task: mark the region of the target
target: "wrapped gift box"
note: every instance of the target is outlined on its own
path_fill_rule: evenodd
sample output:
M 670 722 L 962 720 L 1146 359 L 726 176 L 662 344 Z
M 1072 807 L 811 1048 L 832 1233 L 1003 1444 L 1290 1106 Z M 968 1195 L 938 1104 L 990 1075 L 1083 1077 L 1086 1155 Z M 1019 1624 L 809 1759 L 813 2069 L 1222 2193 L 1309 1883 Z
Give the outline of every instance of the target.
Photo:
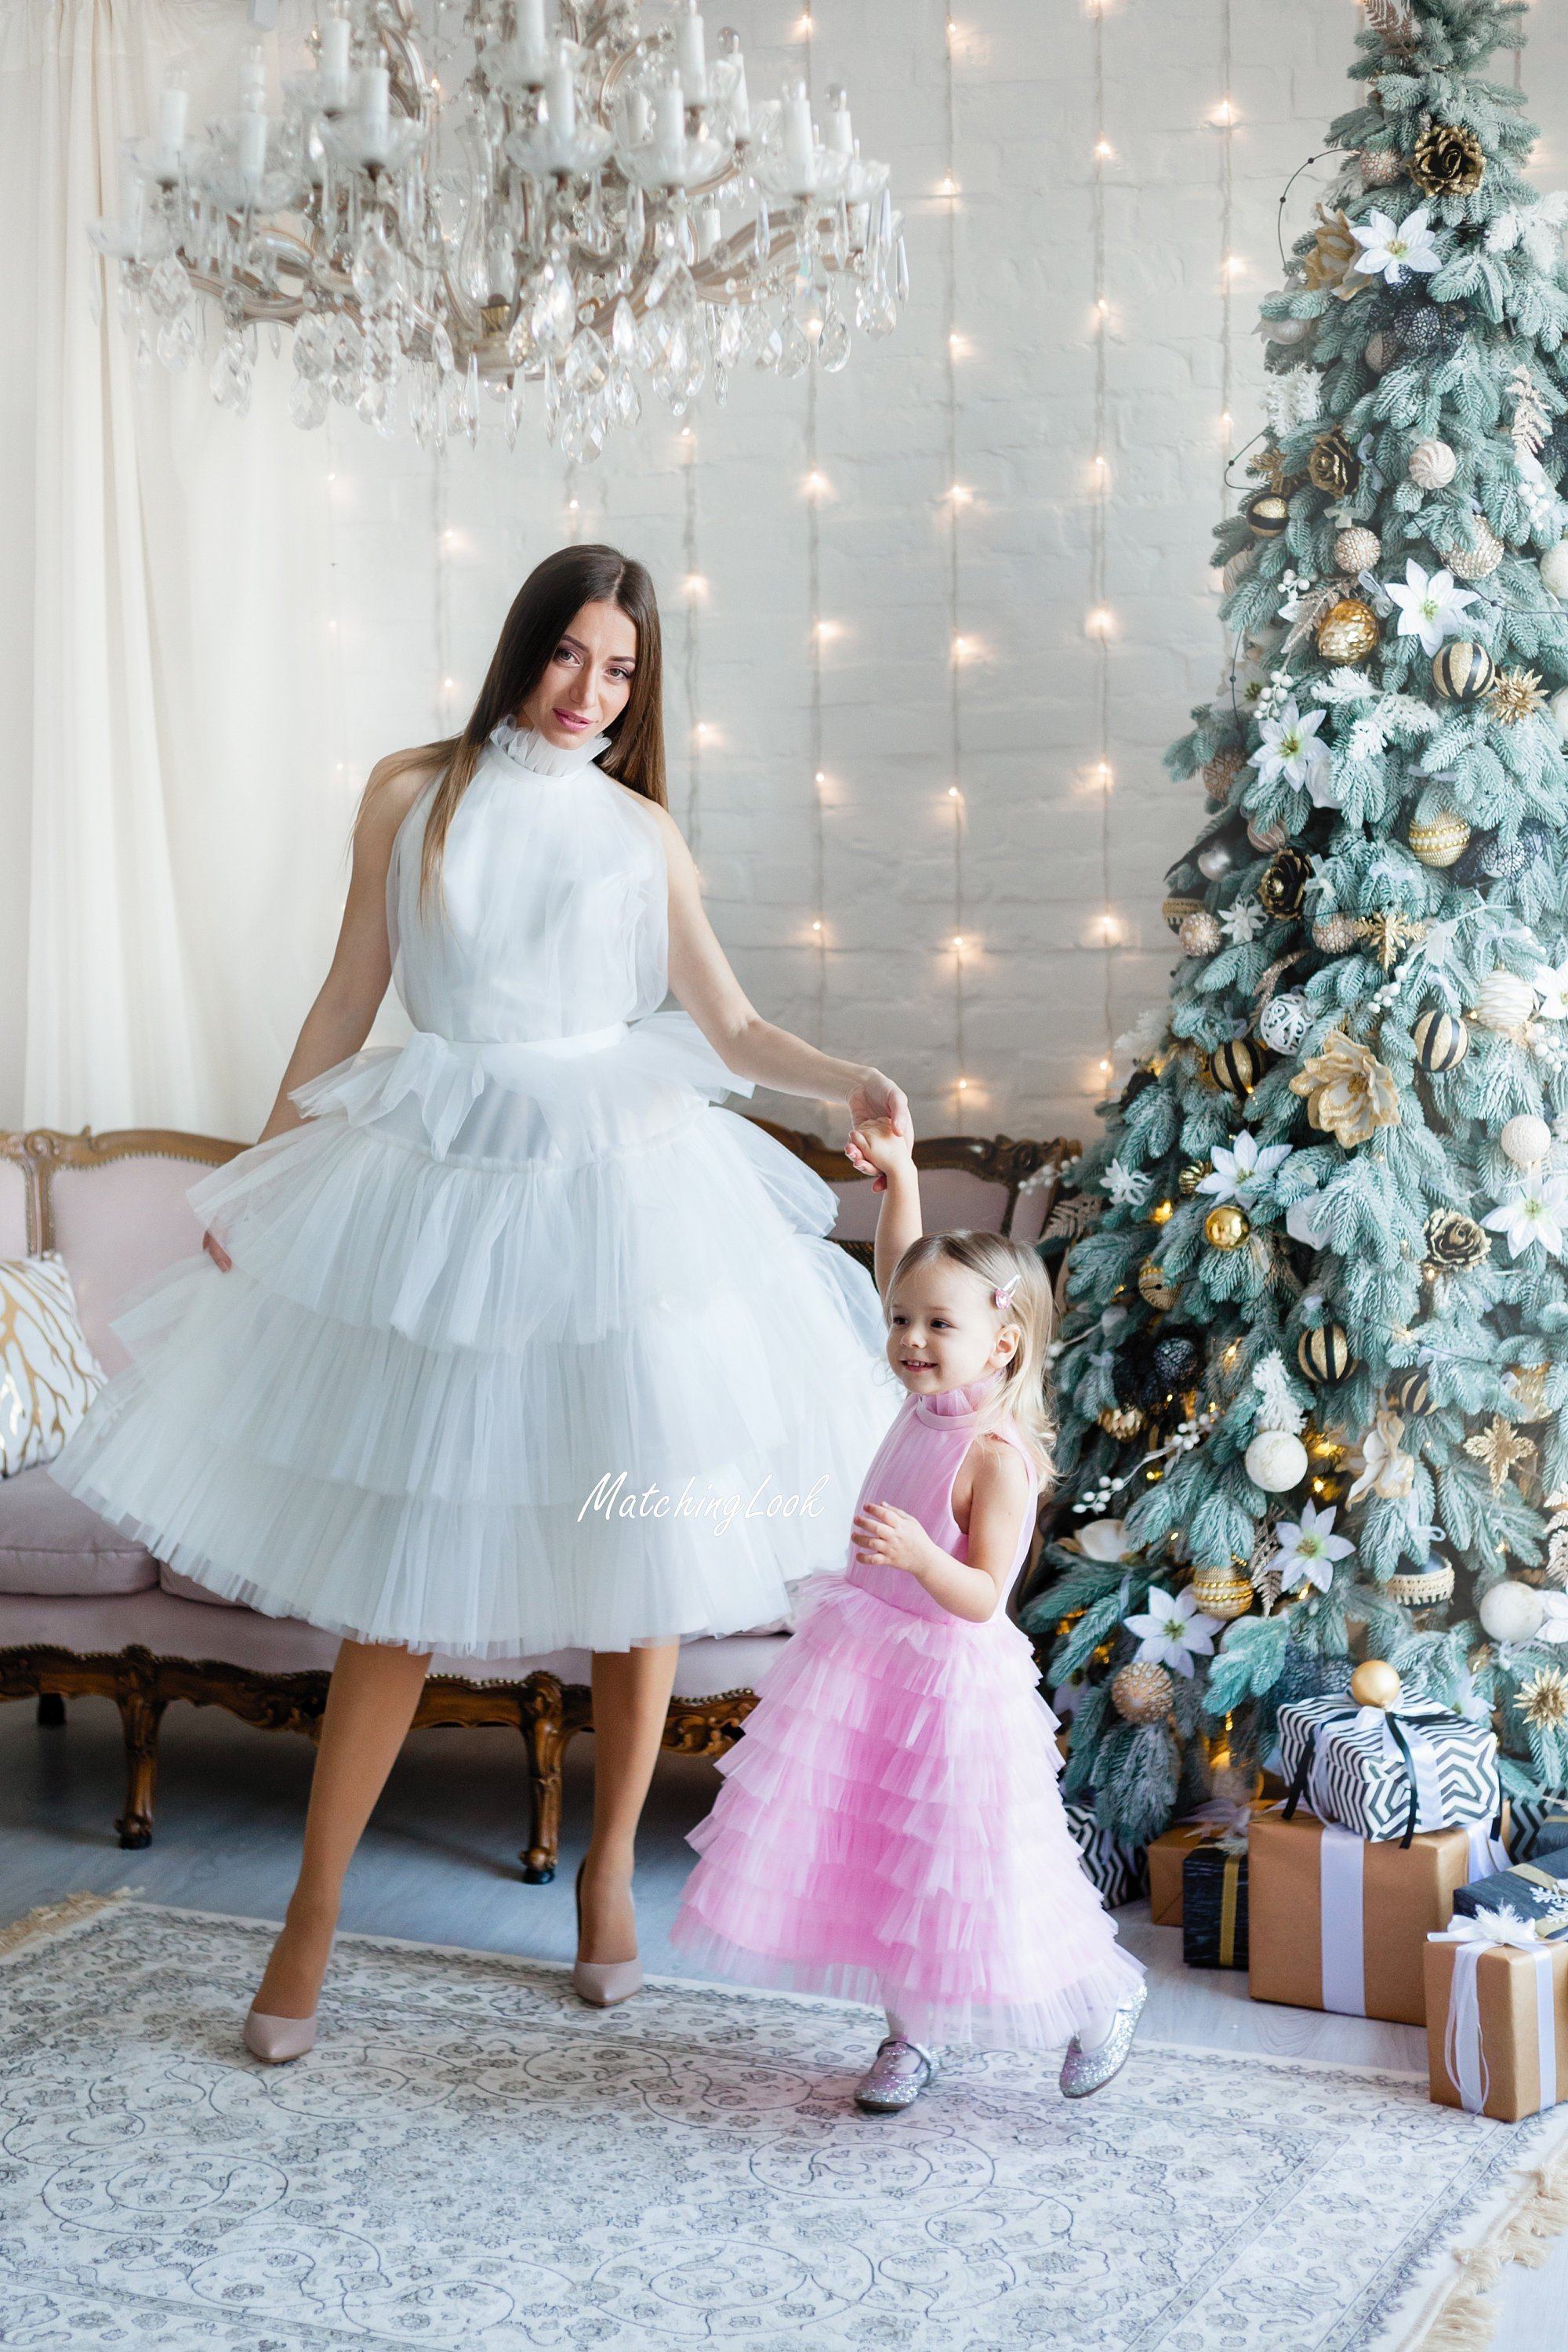
M 1142 1893 L 1146 1881 L 1142 1851 L 1124 1845 L 1099 1824 L 1093 1805 L 1076 1799 L 1065 1801 L 1064 1810 L 1088 1874 L 1110 1908 L 1134 1899 Z
M 1486 1826 L 1415 1834 L 1410 1843 L 1366 1841 L 1302 1811 L 1288 1822 L 1280 1813 L 1261 1812 L 1254 1818 L 1249 1839 L 1249 1991 L 1255 2000 L 1424 2024 L 1426 1937 L 1448 1926 L 1456 1889 L 1495 1868 L 1496 1850 Z
M 1434 1934 L 1425 1947 L 1430 2098 L 1510 2123 L 1542 2111 L 1568 2095 L 1568 1939 L 1531 1940 L 1522 1934 L 1515 1943 Z M 1457 1919 L 1459 1928 L 1497 1924 Z
M 1413 1701 L 1397 1710 L 1360 1706 L 1343 1696 L 1329 1696 L 1283 1706 L 1279 1714 L 1279 1747 L 1292 1801 L 1304 1801 L 1320 1821 L 1331 1822 L 1364 1838 L 1379 1841 L 1495 1821 L 1500 1807 L 1496 1737 L 1489 1724 L 1454 1715 L 1433 1702 Z
M 1516 1863 L 1456 1890 L 1454 1908 L 1461 1916 L 1506 1911 L 1517 1917 L 1561 1927 L 1568 1922 L 1568 1846 L 1541 1853 L 1534 1861 Z
M 1243 1969 L 1248 1967 L 1248 1858 L 1246 1850 L 1226 1841 L 1201 1843 L 1187 1853 L 1183 1864 L 1183 1958 L 1188 1967 Z
M 1152 1841 L 1145 1851 L 1152 1923 L 1176 1926 L 1184 1925 L 1184 1867 L 1188 1855 L 1222 1836 L 1226 1823 L 1195 1819 L 1177 1823 Z
M 1510 1822 L 1506 1840 L 1510 1859 L 1515 1862 L 1535 1861 L 1538 1852 L 1568 1845 L 1568 1794 L 1538 1798 L 1515 1798 L 1510 1801 Z

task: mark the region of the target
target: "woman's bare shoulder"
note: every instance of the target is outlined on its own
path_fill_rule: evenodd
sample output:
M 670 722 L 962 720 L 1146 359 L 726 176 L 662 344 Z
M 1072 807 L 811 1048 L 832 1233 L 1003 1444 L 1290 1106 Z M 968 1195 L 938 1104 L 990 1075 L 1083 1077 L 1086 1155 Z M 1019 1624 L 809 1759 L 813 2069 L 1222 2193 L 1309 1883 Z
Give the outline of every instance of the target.
M 370 772 L 362 798 L 355 830 L 358 836 L 372 840 L 384 838 L 388 845 L 409 810 L 442 765 L 442 756 L 435 751 L 412 751 L 392 753 L 378 761 Z

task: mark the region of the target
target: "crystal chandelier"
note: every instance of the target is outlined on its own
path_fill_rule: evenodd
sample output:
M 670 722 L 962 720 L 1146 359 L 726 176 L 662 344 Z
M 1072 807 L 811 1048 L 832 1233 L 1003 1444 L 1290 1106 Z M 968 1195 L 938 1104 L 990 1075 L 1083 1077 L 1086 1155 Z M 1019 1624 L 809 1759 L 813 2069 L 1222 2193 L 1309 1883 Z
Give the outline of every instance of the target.
M 118 263 L 121 311 L 137 340 L 138 366 L 184 367 L 201 351 L 209 300 L 223 321 L 211 389 L 238 415 L 247 409 L 259 327 L 292 329 L 294 422 L 319 426 L 334 398 L 390 437 L 404 415 L 421 446 L 478 435 L 483 394 L 496 401 L 510 447 L 536 383 L 545 434 L 571 459 L 596 457 L 612 425 L 637 420 L 644 385 L 677 417 L 710 384 L 722 402 L 732 370 L 745 362 L 787 377 L 847 362 L 853 324 L 872 337 L 890 332 L 908 288 L 903 245 L 884 165 L 861 158 L 843 90 L 830 89 L 820 129 L 803 82 L 753 108 L 737 34 L 721 32 L 711 58 L 696 0 L 652 9 L 635 0 L 343 0 L 311 33 L 312 68 L 285 80 L 283 114 L 269 115 L 262 50 L 245 54 L 237 110 L 187 134 L 188 94 L 177 76 L 163 92 L 156 134 L 124 145 L 119 215 L 90 229 L 98 251 Z

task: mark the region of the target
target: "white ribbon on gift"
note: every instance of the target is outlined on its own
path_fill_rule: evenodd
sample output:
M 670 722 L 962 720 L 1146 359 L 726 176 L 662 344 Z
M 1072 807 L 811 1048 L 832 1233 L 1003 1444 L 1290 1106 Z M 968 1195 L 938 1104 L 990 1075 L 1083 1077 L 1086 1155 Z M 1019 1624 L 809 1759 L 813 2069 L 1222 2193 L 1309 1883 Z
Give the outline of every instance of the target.
M 1322 2005 L 1326 2011 L 1365 2016 L 1363 1892 L 1364 1854 L 1368 1841 L 1327 1821 L 1323 1823 L 1320 1855 L 1320 1923 Z M 1478 1823 L 1467 1829 L 1470 1882 L 1508 1865 L 1500 1843 L 1492 1837 L 1489 1824 Z
M 1379 1759 L 1406 1769 L 1405 1759 L 1384 1709 L 1371 1706 L 1360 1707 L 1354 1715 L 1319 1724 L 1306 1793 L 1310 1809 L 1325 1820 L 1333 1808 L 1326 1774 L 1330 1748 L 1360 1734 L 1376 1730 L 1380 1739 Z M 1445 1826 L 1442 1818 L 1445 1810 L 1437 1756 L 1431 1741 L 1421 1735 L 1415 1719 L 1423 1709 L 1421 1701 L 1397 1711 L 1407 1745 L 1417 1797 L 1415 1828 Z M 1432 1702 L 1424 1711 L 1443 1717 L 1450 1711 Z
M 1541 1939 L 1537 1922 L 1503 1909 L 1470 1916 L 1456 1915 L 1446 1930 L 1430 1932 L 1428 1939 L 1457 1945 L 1445 2037 L 1445 2062 L 1465 2112 L 1481 2113 L 1489 2085 L 1489 2073 L 1482 2048 L 1477 1979 L 1480 1958 L 1489 1948 L 1510 1948 L 1528 1951 L 1534 1960 L 1540 2105 L 1542 2111 L 1557 2104 L 1556 2038 L 1552 1962 L 1554 1942 Z

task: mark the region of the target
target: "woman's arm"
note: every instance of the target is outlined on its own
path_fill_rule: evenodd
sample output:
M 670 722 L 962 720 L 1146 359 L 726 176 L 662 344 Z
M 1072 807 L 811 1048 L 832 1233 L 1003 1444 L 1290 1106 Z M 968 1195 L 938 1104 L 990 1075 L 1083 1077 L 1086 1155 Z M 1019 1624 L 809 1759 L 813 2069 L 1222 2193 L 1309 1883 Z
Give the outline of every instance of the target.
M 1005 1440 L 987 1434 L 976 1439 L 970 1456 L 973 1480 L 967 1531 L 968 1561 L 961 1562 L 937 1544 L 912 1516 L 889 1504 L 872 1504 L 857 1512 L 853 1523 L 854 1547 L 867 1558 L 909 1573 L 949 1612 L 973 1622 L 990 1619 L 1004 1598 L 1029 1499 L 1029 1474 L 1016 1448 Z
M 371 773 L 354 830 L 350 885 L 338 940 L 327 976 L 304 1021 L 273 1105 L 257 1141 L 263 1142 L 302 1123 L 302 1115 L 289 1097 L 293 1090 L 357 1052 L 363 1045 L 390 980 L 391 958 L 385 915 L 385 887 L 392 847 L 399 824 L 427 778 L 428 770 L 397 771 L 395 761 L 383 761 Z M 225 1272 L 231 1261 L 211 1233 L 205 1235 L 203 1246 Z
M 732 1073 L 784 1092 L 847 1105 L 853 1125 L 875 1118 L 887 1118 L 912 1142 L 912 1123 L 904 1092 L 877 1068 L 827 1055 L 799 1037 L 762 1019 L 742 989 L 707 919 L 694 864 L 680 830 L 668 813 L 650 802 L 665 833 L 668 875 L 668 974 L 673 993 Z M 845 1149 L 853 1164 L 882 1188 L 884 1181 L 850 1138 Z

